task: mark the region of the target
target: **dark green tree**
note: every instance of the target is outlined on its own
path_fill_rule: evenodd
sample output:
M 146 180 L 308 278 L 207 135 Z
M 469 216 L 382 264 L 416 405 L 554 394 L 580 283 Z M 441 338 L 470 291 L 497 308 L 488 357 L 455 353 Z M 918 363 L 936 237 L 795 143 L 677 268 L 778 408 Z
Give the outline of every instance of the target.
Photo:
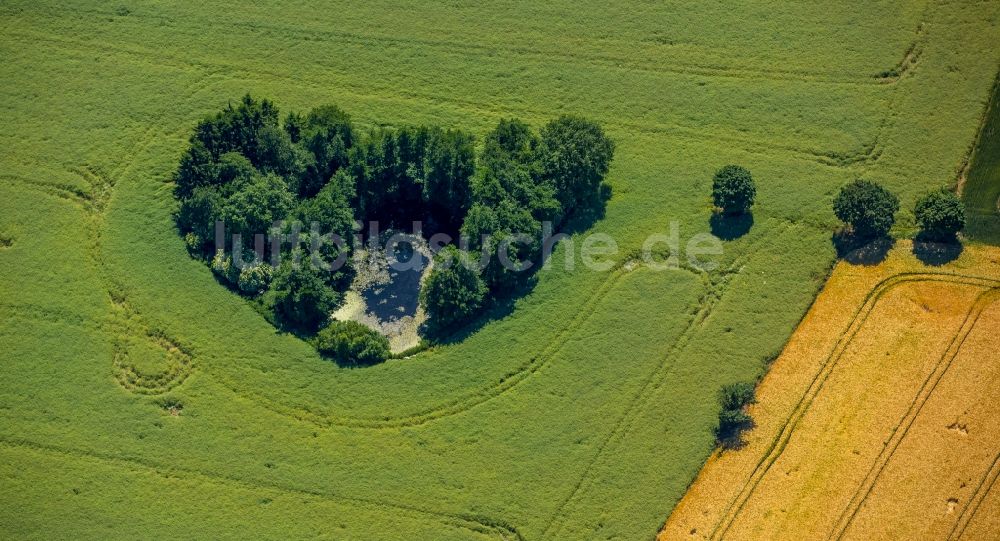
M 295 198 L 289 190 L 285 181 L 279 176 L 272 173 L 255 175 L 246 181 L 236 183 L 233 187 L 233 192 L 223 204 L 220 214 L 227 230 L 227 236 L 239 233 L 245 246 L 252 246 L 253 236 L 257 234 L 267 234 L 275 221 L 288 218 L 295 203 Z
M 223 204 L 223 199 L 216 187 L 212 186 L 200 186 L 195 189 L 191 196 L 181 202 L 176 218 L 179 229 L 184 233 L 193 233 L 197 239 L 193 247 L 203 251 L 210 244 L 214 237 L 214 229 L 216 220 L 221 219 L 221 211 Z
M 530 276 L 529 272 L 540 256 L 541 244 L 541 225 L 527 209 L 519 207 L 510 199 L 505 199 L 495 206 L 476 203 L 470 210 L 463 225 L 461 233 L 463 238 L 467 239 L 471 255 L 480 261 L 482 278 L 492 294 L 503 294 L 513 290 Z
M 924 195 L 916 203 L 914 212 L 916 220 L 921 229 L 920 236 L 928 240 L 943 242 L 952 242 L 956 240 L 958 233 L 966 226 L 966 216 L 964 204 L 954 192 L 942 188 Z
M 729 448 L 739 447 L 742 443 L 742 432 L 753 427 L 753 420 L 745 411 L 746 406 L 756 402 L 754 395 L 755 387 L 752 383 L 744 382 L 737 382 L 723 387 L 720 391 L 719 399 L 721 407 L 719 415 L 719 421 L 716 433 L 718 442 L 724 447 Z
M 354 218 L 354 213 L 350 203 L 353 196 L 353 179 L 346 170 L 341 170 L 335 174 L 333 179 L 328 183 L 312 198 L 302 201 L 299 207 L 299 214 L 305 228 L 309 229 L 313 223 L 317 223 L 320 233 L 324 235 L 335 234 L 341 237 L 348 244 L 352 241 Z
M 834 213 L 841 220 L 850 225 L 854 234 L 861 238 L 875 238 L 884 236 L 888 233 L 895 221 L 895 214 L 899 209 L 899 201 L 896 196 L 878 184 L 869 180 L 858 179 L 841 189 L 834 201 Z
M 540 176 L 540 165 L 538 161 L 538 155 L 539 139 L 527 124 L 518 119 L 502 119 L 497 126 L 484 137 L 483 148 L 479 160 L 479 166 L 490 169 L 495 168 L 496 164 L 510 162 L 525 165 L 536 176 Z
M 420 303 L 428 315 L 432 325 L 439 330 L 453 327 L 464 322 L 477 313 L 481 306 L 486 293 L 486 287 L 474 266 L 469 262 L 467 254 L 462 253 L 450 245 L 437 254 L 434 266 L 420 291 Z
M 340 300 L 339 295 L 328 287 L 324 276 L 305 261 L 298 264 L 286 259 L 277 269 L 271 283 L 276 320 L 287 328 L 310 333 L 314 332 L 327 323 L 331 312 Z
M 316 348 L 321 354 L 333 358 L 340 364 L 368 366 L 382 362 L 390 356 L 390 345 L 388 339 L 384 336 L 364 325 L 355 321 L 333 321 L 330 325 L 320 330 L 315 339 Z
M 502 121 L 484 139 L 484 146 L 472 184 L 473 202 L 495 207 L 508 200 L 529 211 L 536 220 L 558 222 L 562 216 L 562 207 L 556 195 L 556 186 L 542 177 L 540 163 L 537 158 L 539 141 L 527 125 L 518 120 L 511 119 Z
M 737 165 L 727 165 L 714 174 L 712 192 L 714 205 L 721 210 L 724 214 L 732 216 L 746 213 L 754 203 L 756 194 L 755 184 L 749 170 Z
M 285 131 L 295 136 L 311 154 L 312 158 L 306 165 L 298 190 L 301 197 L 311 197 L 319 191 L 337 171 L 349 164 L 349 152 L 355 143 L 354 129 L 349 115 L 334 105 L 328 105 L 314 108 L 303 120 L 295 116 L 285 120 L 293 124 L 285 126 Z
M 425 151 L 422 177 L 423 197 L 434 223 L 441 229 L 454 232 L 458 230 L 472 202 L 472 193 L 470 180 L 475 170 L 474 136 L 458 130 L 432 129 L 429 134 Z
M 540 132 L 539 158 L 543 177 L 554 185 L 564 213 L 568 216 L 582 209 L 594 209 L 601 203 L 601 187 L 614 153 L 614 144 L 597 123 L 578 117 L 564 115 L 546 124 Z

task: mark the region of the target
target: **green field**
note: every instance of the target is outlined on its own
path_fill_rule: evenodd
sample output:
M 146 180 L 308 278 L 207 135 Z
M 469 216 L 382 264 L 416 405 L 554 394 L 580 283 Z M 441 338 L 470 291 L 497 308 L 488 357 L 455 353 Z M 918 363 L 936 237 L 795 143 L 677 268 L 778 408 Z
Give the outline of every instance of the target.
M 298 1 L 236 5 L 16 0 L 0 3 L 0 127 L 0 538 L 28 538 L 627 539 L 652 539 L 714 446 L 718 387 L 757 377 L 805 312 L 834 261 L 832 198 L 840 186 L 860 175 L 884 183 L 903 200 L 898 232 L 913 232 L 912 203 L 923 191 L 954 182 L 973 143 L 1000 61 L 1000 2 L 680 2 L 611 6 L 594 1 L 523 4 L 397 2 L 320 6 Z M 502 117 L 518 116 L 537 127 L 560 113 L 579 113 L 599 121 L 617 143 L 606 217 L 592 229 L 613 235 L 625 255 L 676 220 L 682 240 L 709 229 L 711 176 L 723 164 L 738 163 L 752 169 L 759 188 L 752 230 L 726 245 L 718 270 L 708 273 L 618 265 L 613 271 L 562 270 L 560 251 L 533 291 L 461 342 L 365 369 L 340 368 L 291 335 L 281 334 L 188 255 L 172 221 L 171 176 L 195 122 L 248 92 L 273 99 L 284 111 L 335 102 L 360 125 L 434 123 L 484 134 Z
M 1000 75 L 998 75 L 987 111 L 984 117 L 980 134 L 972 151 L 962 188 L 962 198 L 968 210 L 969 223 L 966 234 L 971 239 L 996 245 L 1000 243 Z

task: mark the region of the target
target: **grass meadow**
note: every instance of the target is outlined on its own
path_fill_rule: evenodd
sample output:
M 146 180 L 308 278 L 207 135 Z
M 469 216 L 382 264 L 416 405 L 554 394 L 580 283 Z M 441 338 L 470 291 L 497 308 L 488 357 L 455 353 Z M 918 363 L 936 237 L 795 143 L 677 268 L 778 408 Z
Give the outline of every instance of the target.
M 126 538 L 529 539 L 652 539 L 713 448 L 719 386 L 758 377 L 806 312 L 834 262 L 832 198 L 841 185 L 862 175 L 897 191 L 906 210 L 926 190 L 955 182 L 971 148 L 1000 62 L 1000 3 L 897 1 L 810 3 L 765 1 L 699 5 L 677 1 L 629 6 L 598 3 L 371 2 L 361 5 L 261 1 L 249 5 L 11 0 L 0 5 L 0 353 L 0 538 Z M 517 116 L 536 126 L 561 113 L 579 113 L 601 122 L 617 144 L 606 216 L 591 229 L 612 235 L 622 250 L 612 271 L 565 270 L 565 244 L 531 292 L 460 342 L 365 369 L 340 368 L 291 335 L 281 334 L 188 255 L 172 221 L 171 174 L 197 120 L 248 92 L 275 100 L 283 112 L 336 102 L 361 126 L 438 123 L 484 133 L 501 118 Z M 711 174 L 729 162 L 751 169 L 759 189 L 750 232 L 726 243 L 716 271 L 657 271 L 625 263 L 649 235 L 679 224 L 681 240 L 709 230 Z M 912 214 L 904 209 L 897 230 L 912 234 Z

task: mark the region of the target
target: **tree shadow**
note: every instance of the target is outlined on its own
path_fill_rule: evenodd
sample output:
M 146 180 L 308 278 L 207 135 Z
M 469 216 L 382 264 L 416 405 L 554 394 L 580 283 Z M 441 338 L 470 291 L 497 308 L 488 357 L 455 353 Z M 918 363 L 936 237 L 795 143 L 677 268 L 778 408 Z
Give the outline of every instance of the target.
M 748 212 L 736 215 L 727 215 L 723 213 L 713 213 L 709 221 L 712 234 L 722 240 L 729 241 L 737 239 L 748 233 L 754 222 L 754 218 L 752 212 Z
M 914 239 L 913 246 L 913 253 L 922 263 L 932 266 L 940 266 L 953 261 L 961 255 L 964 249 L 963 245 L 957 238 L 945 239 L 932 239 L 919 235 Z
M 717 444 L 723 453 L 727 451 L 737 451 L 745 447 L 748 443 L 745 436 L 745 434 L 756 427 L 756 423 L 751 419 L 744 423 L 725 432 L 721 431 L 717 428 L 714 432 Z
M 876 238 L 860 237 L 843 230 L 833 233 L 832 241 L 837 252 L 838 257 L 854 265 L 870 266 L 879 264 L 887 258 L 888 253 L 895 244 L 895 239 L 885 236 Z

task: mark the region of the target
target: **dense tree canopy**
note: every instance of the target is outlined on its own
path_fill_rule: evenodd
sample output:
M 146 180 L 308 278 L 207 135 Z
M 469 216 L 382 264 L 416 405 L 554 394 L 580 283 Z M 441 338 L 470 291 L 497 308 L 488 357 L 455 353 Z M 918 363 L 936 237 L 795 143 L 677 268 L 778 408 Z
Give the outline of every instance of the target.
M 875 182 L 859 179 L 841 189 L 834 202 L 834 212 L 839 219 L 850 225 L 854 234 L 861 238 L 874 238 L 883 236 L 888 233 L 895 221 L 895 214 L 899 208 L 899 201 L 896 196 Z
M 540 142 L 539 157 L 544 178 L 553 184 L 565 213 L 570 214 L 584 207 L 593 207 L 599 204 L 600 188 L 613 156 L 615 144 L 604 133 L 601 127 L 594 122 L 579 117 L 564 115 L 546 124 L 540 132 Z
M 193 254 L 205 259 L 224 283 L 272 308 L 277 323 L 310 334 L 325 326 L 350 277 L 349 269 L 330 270 L 315 260 L 349 262 L 357 220 L 378 221 L 380 228 L 409 228 L 412 221 L 422 221 L 425 235 L 442 232 L 467 238 L 467 254 L 450 247 L 442 257 L 462 257 L 477 264 L 436 267 L 421 290 L 421 300 L 434 325 L 444 329 L 472 316 L 489 298 L 509 293 L 525 280 L 540 258 L 542 223 L 548 221 L 557 227 L 573 215 L 586 213 L 602 205 L 602 187 L 615 147 L 597 123 L 567 115 L 547 123 L 537 135 L 530 126 L 516 119 L 504 119 L 484 137 L 478 154 L 473 134 L 434 126 L 409 126 L 356 131 L 348 114 L 334 105 L 323 105 L 305 113 L 290 112 L 280 122 L 278 109 L 270 100 L 257 100 L 248 95 L 198 123 L 175 173 L 176 223 Z M 225 224 L 224 244 L 216 247 L 216 221 Z M 265 255 L 255 243 L 255 235 L 268 235 Z M 282 262 L 264 260 L 277 245 Z M 342 242 L 328 241 L 330 233 Z M 241 244 L 233 245 L 237 233 Z
M 756 188 L 750 171 L 738 165 L 727 165 L 721 169 L 714 175 L 712 192 L 714 205 L 725 214 L 730 216 L 743 214 L 748 211 L 755 201 L 756 193 Z
M 314 332 L 320 328 L 328 321 L 330 312 L 335 308 L 339 301 L 339 295 L 328 287 L 324 277 L 309 264 L 295 264 L 292 260 L 287 260 L 278 267 L 272 280 L 275 314 L 279 321 L 290 328 L 307 332 Z
M 435 267 L 430 272 L 420 293 L 420 303 L 430 318 L 432 323 L 440 329 L 452 326 L 466 320 L 480 309 L 486 293 L 486 287 L 475 268 L 463 261 L 464 254 L 453 247 L 447 247 L 437 254 Z
M 916 220 L 921 229 L 921 235 L 928 240 L 946 242 L 955 240 L 957 234 L 966 226 L 966 218 L 965 207 L 961 200 L 953 191 L 942 189 L 927 194 L 920 198 L 916 203 L 914 212 Z

